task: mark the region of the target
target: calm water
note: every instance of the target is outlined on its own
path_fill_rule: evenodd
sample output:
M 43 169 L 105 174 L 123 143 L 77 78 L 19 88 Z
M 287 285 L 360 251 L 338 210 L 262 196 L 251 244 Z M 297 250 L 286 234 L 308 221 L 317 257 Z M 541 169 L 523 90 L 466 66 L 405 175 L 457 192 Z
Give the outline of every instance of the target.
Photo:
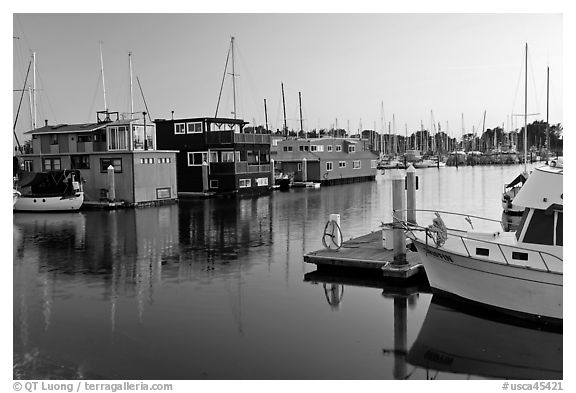
M 345 238 L 361 235 L 390 220 L 391 181 L 388 172 L 373 182 L 312 189 L 296 189 L 258 198 L 182 201 L 177 205 L 140 209 L 39 215 L 14 213 L 13 267 L 14 281 L 14 377 L 34 379 L 56 378 L 153 379 L 394 379 L 514 377 L 550 379 L 562 373 L 562 335 L 521 328 L 472 316 L 447 308 L 426 292 L 395 299 L 386 289 L 370 287 L 360 281 L 343 286 L 320 274 L 304 281 L 305 274 L 315 272 L 315 266 L 303 263 L 303 254 L 321 248 L 321 235 L 329 213 L 340 213 Z M 419 208 L 443 209 L 499 218 L 502 184 L 518 175 L 520 166 L 450 168 L 417 170 L 420 186 L 417 198 Z M 529 344 L 547 342 L 546 349 Z

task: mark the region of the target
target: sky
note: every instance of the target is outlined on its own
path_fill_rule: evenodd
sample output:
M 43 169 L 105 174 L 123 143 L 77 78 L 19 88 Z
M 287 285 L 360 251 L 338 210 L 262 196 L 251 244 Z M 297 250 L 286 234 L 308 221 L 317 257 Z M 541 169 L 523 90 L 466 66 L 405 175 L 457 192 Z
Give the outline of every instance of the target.
M 108 110 L 128 113 L 130 106 L 130 86 L 128 52 L 132 52 L 134 108 L 138 113 L 145 110 L 137 79 L 152 118 L 170 118 L 173 109 L 175 118 L 214 116 L 231 37 L 235 37 L 234 53 L 237 115 L 251 123 L 264 124 L 264 98 L 267 102 L 269 128 L 274 130 L 283 127 L 281 82 L 284 86 L 288 128 L 299 129 L 299 91 L 302 97 L 302 116 L 305 129 L 340 127 L 356 132 L 360 128 L 387 132 L 389 126 L 399 134 L 410 133 L 421 127 L 429 128 L 432 120 L 452 136 L 461 136 L 463 123 L 466 132 L 482 129 L 484 110 L 486 114 L 485 128 L 503 126 L 509 131 L 511 114 L 524 114 L 524 50 L 528 43 L 528 113 L 540 113 L 529 121 L 546 118 L 546 67 L 550 66 L 550 123 L 562 123 L 563 73 L 563 17 L 561 13 L 519 14 L 385 14 L 106 14 L 15 14 L 13 19 L 13 53 L 13 89 L 22 89 L 31 52 L 36 52 L 37 124 L 81 123 L 95 121 L 97 110 L 104 110 L 99 46 L 101 41 Z M 228 74 L 224 82 L 219 117 L 232 117 L 232 78 Z M 18 133 L 31 128 L 29 104 L 25 98 L 17 127 Z M 14 118 L 21 94 L 14 91 L 13 112 Z M 522 117 L 514 117 L 518 128 L 524 123 Z

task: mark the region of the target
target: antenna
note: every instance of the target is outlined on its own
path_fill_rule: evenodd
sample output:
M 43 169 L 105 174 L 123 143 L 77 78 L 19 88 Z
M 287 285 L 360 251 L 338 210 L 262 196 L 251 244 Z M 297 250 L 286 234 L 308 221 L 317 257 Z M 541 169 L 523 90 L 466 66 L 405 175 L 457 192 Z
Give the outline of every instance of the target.
M 264 103 L 265 117 L 265 123 L 266 131 L 268 131 L 268 121 L 267 112 L 266 99 L 264 99 Z
M 132 67 L 131 52 L 128 52 L 129 63 L 130 93 L 130 119 L 134 118 L 133 117 L 134 110 L 133 93 L 133 86 Z
M 236 75 L 235 72 L 234 51 L 234 37 L 231 37 L 231 43 L 232 63 L 232 71 L 231 76 L 232 74 L 233 95 L 233 112 L 234 118 L 235 120 L 237 115 L 236 112 L 236 92 L 235 79 Z
M 33 86 L 32 90 L 33 96 L 33 129 L 36 129 L 37 120 L 36 115 L 37 111 L 36 94 L 36 56 L 34 51 L 32 55 L 33 61 Z
M 299 98 L 299 104 L 300 122 L 300 130 L 303 134 L 304 133 L 303 128 L 302 111 L 301 94 L 301 92 L 298 92 Z M 307 139 L 306 136 L 306 134 L 304 134 L 304 138 Z
M 527 82 L 528 76 L 527 78 L 528 64 L 528 44 L 526 43 L 525 70 L 525 109 L 524 118 L 525 122 L 524 135 L 524 172 L 527 173 Z
M 288 133 L 286 121 L 286 113 L 285 102 L 285 98 L 284 91 L 283 82 L 281 83 L 282 93 L 283 112 L 284 120 L 284 134 L 286 139 L 288 135 Z

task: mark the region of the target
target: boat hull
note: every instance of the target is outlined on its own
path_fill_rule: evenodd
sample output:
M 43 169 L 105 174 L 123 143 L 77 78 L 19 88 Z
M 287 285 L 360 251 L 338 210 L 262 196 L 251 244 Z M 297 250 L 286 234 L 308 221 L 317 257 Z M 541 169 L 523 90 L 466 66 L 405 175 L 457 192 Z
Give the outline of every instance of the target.
M 84 199 L 84 192 L 79 192 L 73 196 L 67 197 L 62 197 L 58 196 L 54 197 L 30 196 L 20 196 L 15 203 L 13 207 L 13 211 L 37 211 L 41 212 L 58 211 L 72 211 L 79 210 L 83 203 Z
M 450 294 L 463 299 L 492 307 L 501 311 L 526 317 L 538 319 L 543 318 L 561 322 L 563 313 L 563 273 L 544 271 L 473 258 L 440 248 L 432 247 L 417 239 L 414 242 L 426 271 L 430 286 L 438 292 Z

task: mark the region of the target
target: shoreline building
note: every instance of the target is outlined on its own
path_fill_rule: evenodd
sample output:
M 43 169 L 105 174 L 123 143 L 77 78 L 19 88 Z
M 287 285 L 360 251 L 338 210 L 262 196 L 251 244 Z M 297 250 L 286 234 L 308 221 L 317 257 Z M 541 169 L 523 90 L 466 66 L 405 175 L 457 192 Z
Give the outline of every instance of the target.
M 146 122 L 145 116 L 120 118 L 119 112 L 98 111 L 96 123 L 49 125 L 46 119 L 45 126 L 23 133 L 31 136 L 32 140 L 27 144 L 21 157 L 24 172 L 41 172 L 64 169 L 78 169 L 84 181 L 85 203 L 111 201 L 111 196 L 115 194 L 114 201 L 121 201 L 129 205 L 136 205 L 176 200 L 178 191 L 176 180 L 176 150 L 156 150 L 156 129 L 154 123 Z M 108 168 L 111 164 L 114 169 L 114 193 L 109 189 Z
M 311 139 L 296 139 L 276 140 L 273 146 L 272 155 L 275 170 L 284 174 L 292 176 L 294 181 L 301 182 L 316 182 L 325 185 L 342 184 L 374 180 L 377 173 L 378 155 L 370 151 L 366 140 L 354 138 L 313 138 Z
M 270 157 L 270 133 L 246 132 L 243 127 L 248 123 L 241 119 L 203 117 L 168 119 L 155 119 L 158 148 L 179 151 L 176 159 L 177 165 L 178 195 L 181 197 L 206 195 L 241 194 L 257 194 L 269 192 L 272 184 Z

